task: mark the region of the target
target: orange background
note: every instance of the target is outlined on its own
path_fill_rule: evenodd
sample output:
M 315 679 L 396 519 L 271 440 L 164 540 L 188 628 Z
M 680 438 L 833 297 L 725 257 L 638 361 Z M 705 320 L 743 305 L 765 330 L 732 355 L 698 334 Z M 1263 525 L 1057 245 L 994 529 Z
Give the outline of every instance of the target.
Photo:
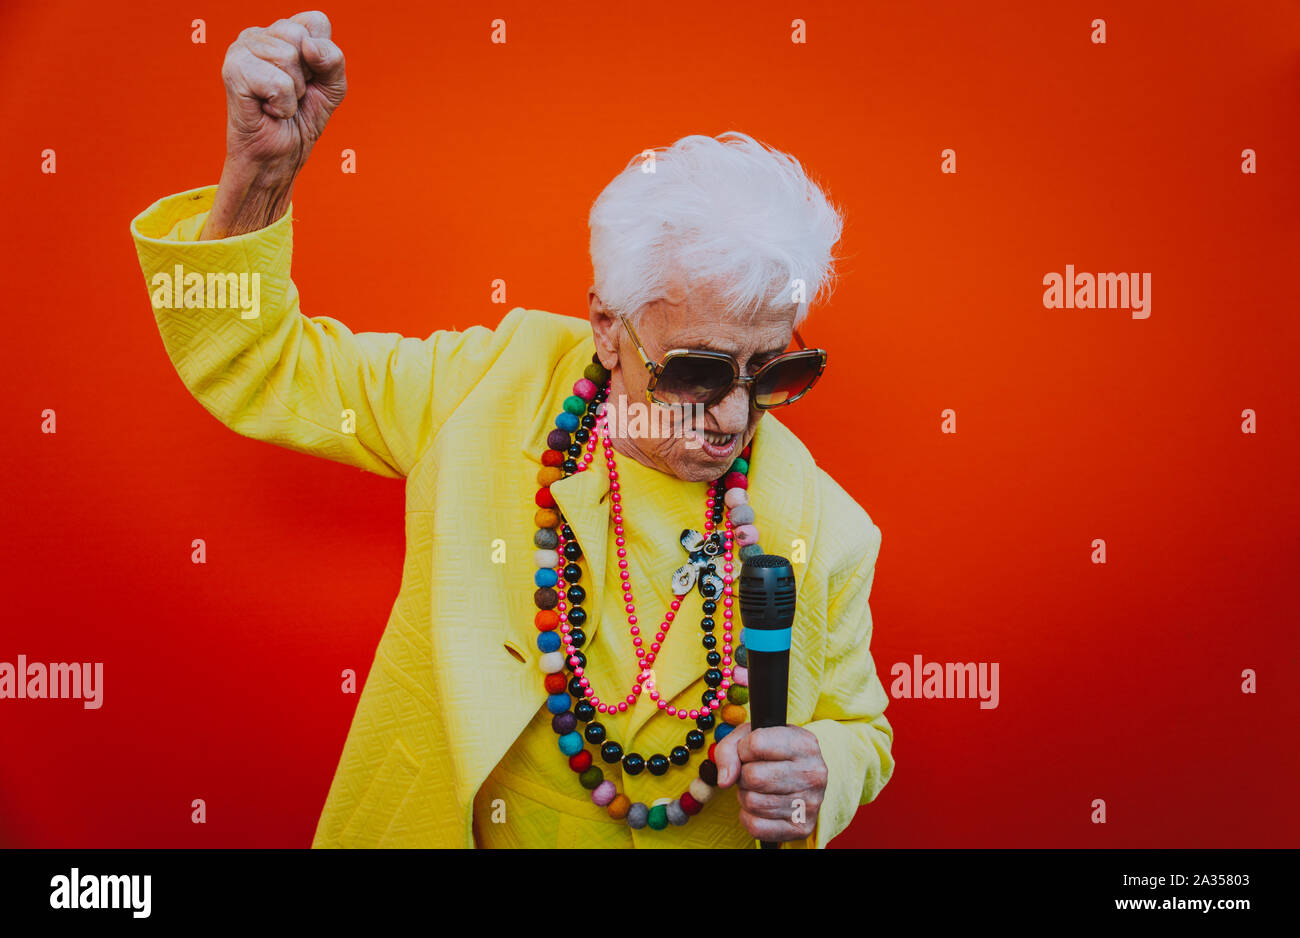
M 783 418 L 884 531 L 872 600 L 877 667 L 910 660 L 999 662 L 1001 706 L 983 711 L 975 700 L 894 700 L 896 776 L 836 846 L 1295 846 L 1300 833 L 1295 579 L 1300 553 L 1296 402 L 1300 9 L 1294 3 L 750 3 L 334 4 L 327 7 L 352 86 L 295 190 L 295 275 L 307 315 L 333 315 L 354 329 L 415 334 L 496 322 L 514 305 L 585 316 L 587 209 L 631 155 L 691 133 L 746 132 L 798 157 L 847 213 L 839 287 L 802 331 L 831 355 L 821 386 Z M 221 58 L 239 31 L 297 11 L 264 3 L 6 3 L 0 11 L 0 105 L 4 281 L 3 614 L 0 660 L 104 661 L 104 708 L 88 712 L 76 701 L 0 700 L 0 844 L 12 846 L 307 846 L 357 700 L 338 691 L 342 668 L 366 673 L 401 576 L 402 485 L 238 437 L 189 397 L 165 356 L 127 229 L 131 218 L 161 196 L 218 181 L 225 139 Z M 1122 310 L 1044 310 L 1042 276 L 1075 269 L 1152 273 L 1152 317 L 1139 322 Z M 190 564 L 192 538 L 208 540 L 208 564 Z M 939 173 L 942 148 L 956 148 L 958 174 Z M 359 173 L 342 175 L 337 154 L 355 148 Z M 488 42 L 493 17 L 507 20 L 507 45 Z M 789 42 L 792 17 L 807 20 L 807 45 Z M 939 433 L 942 409 L 957 410 L 958 434 Z M 190 823 L 191 799 L 207 800 L 208 824 Z M 207 44 L 190 43 L 193 17 L 207 18 Z M 1258 671 L 1258 694 L 1240 692 L 1242 669 Z M 1089 42 L 1095 16 L 1107 19 L 1108 43 Z M 1092 799 L 1106 799 L 1108 823 L 1090 824 Z M 507 304 L 489 302 L 492 279 L 507 280 Z M 58 434 L 39 432 L 44 408 L 57 410 Z M 1258 151 L 1258 174 L 1239 171 L 1245 147 Z M 1258 434 L 1240 432 L 1242 409 L 1258 412 Z M 1108 564 L 1090 562 L 1092 539 L 1106 539 Z M 44 148 L 57 150 L 57 174 L 40 173 Z

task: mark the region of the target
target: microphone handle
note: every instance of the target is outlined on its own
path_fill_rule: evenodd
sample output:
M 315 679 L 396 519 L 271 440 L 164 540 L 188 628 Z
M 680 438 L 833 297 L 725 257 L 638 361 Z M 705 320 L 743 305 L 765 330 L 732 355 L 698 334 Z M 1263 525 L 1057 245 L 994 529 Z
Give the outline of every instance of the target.
M 752 729 L 787 725 L 788 678 L 789 674 L 789 650 L 766 652 L 760 652 L 749 649 L 750 719 Z
M 769 652 L 760 652 L 750 649 L 749 654 L 749 678 L 751 690 L 750 703 L 751 729 L 787 725 L 787 711 L 789 664 L 789 650 Z M 780 842 L 760 841 L 760 850 L 779 849 Z

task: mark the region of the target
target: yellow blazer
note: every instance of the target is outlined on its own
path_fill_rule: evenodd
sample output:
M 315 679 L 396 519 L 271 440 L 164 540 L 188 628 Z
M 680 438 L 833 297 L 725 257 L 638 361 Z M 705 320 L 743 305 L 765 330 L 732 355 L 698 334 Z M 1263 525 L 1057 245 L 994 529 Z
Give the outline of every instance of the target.
M 515 307 L 494 330 L 479 326 L 412 339 L 393 333 L 355 333 L 333 318 L 300 314 L 297 288 L 291 279 L 292 211 L 262 230 L 217 241 L 197 241 L 216 189 L 207 186 L 161 199 L 133 220 L 131 229 L 165 349 L 186 387 L 208 412 L 242 435 L 406 481 L 406 551 L 401 587 L 361 696 L 312 844 L 316 847 L 472 847 L 474 796 L 545 703 L 533 617 L 531 556 L 536 475 L 554 417 L 595 349 L 588 321 Z M 815 832 L 802 846 L 825 847 L 884 786 L 894 771 L 886 697 L 869 650 L 872 624 L 868 601 L 882 534 L 863 509 L 817 465 L 804 445 L 770 413 L 754 435 L 750 491 L 766 551 L 806 557 L 796 568 L 798 604 L 793 633 L 788 720 L 815 733 L 828 769 L 828 784 Z M 583 546 L 594 584 L 604 583 L 609 522 L 604 473 L 589 470 L 553 484 L 552 492 Z M 204 273 L 259 273 L 260 301 L 256 317 L 246 318 L 232 297 L 205 307 Z M 659 691 L 671 701 L 699 675 L 688 668 L 658 674 Z M 702 518 L 702 483 L 682 483 L 683 503 Z M 520 562 L 490 563 L 491 543 L 499 537 Z M 664 511 L 685 510 L 668 498 Z M 180 273 L 175 293 L 165 288 Z

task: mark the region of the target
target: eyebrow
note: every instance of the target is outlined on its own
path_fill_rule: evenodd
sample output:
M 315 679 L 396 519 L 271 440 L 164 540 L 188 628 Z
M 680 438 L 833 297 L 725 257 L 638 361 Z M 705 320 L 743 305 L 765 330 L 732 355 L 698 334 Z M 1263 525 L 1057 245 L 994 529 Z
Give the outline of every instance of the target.
M 694 344 L 689 343 L 671 344 L 669 348 L 682 348 L 712 351 L 735 356 L 731 351 L 711 345 L 709 339 L 704 339 Z M 758 351 L 753 354 L 752 358 L 774 357 L 786 351 L 786 345 L 779 348 Z

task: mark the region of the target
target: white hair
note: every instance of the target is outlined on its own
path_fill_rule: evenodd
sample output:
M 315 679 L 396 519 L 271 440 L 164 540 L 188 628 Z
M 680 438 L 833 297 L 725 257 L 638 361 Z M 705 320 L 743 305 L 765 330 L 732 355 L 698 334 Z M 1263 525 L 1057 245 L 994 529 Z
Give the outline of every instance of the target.
M 832 251 L 842 232 L 842 217 L 794 158 L 762 144 L 745 134 L 732 131 L 715 137 L 687 135 L 669 147 L 639 153 L 602 191 L 589 212 L 590 250 L 596 290 L 607 308 L 632 316 L 648 303 L 662 298 L 677 272 L 685 276 L 688 290 L 693 281 L 715 284 L 728 304 L 725 312 L 743 318 L 769 303 L 798 304 L 795 326 L 807 316 L 810 304 L 829 295 L 835 275 Z M 794 285 L 804 285 L 799 297 Z

